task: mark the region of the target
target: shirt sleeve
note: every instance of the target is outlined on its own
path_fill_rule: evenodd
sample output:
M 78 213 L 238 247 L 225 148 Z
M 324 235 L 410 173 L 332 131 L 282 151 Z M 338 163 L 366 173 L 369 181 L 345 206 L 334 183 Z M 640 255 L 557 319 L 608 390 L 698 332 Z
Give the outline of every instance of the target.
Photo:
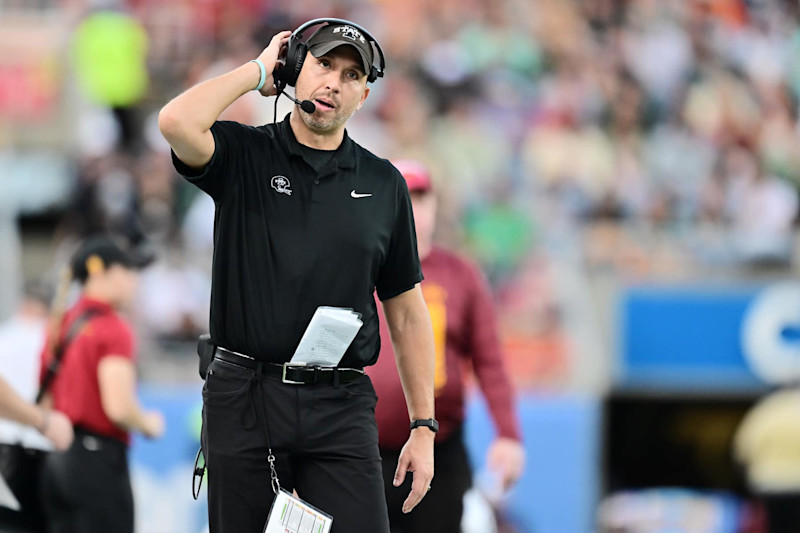
M 221 200 L 225 190 L 233 181 L 241 176 L 243 163 L 241 138 L 244 126 L 235 122 L 225 121 L 217 121 L 212 126 L 210 130 L 214 138 L 215 150 L 210 160 L 203 169 L 195 169 L 187 165 L 176 156 L 175 152 L 171 151 L 173 165 L 177 171 L 189 181 L 205 192 L 216 201 Z
M 423 279 L 417 248 L 416 234 L 410 197 L 405 181 L 398 173 L 398 182 L 396 203 L 397 207 L 388 252 L 379 274 L 376 286 L 378 297 L 382 301 L 392 298 L 411 289 Z
M 483 394 L 486 399 L 499 436 L 517 440 L 521 440 L 519 425 L 515 410 L 515 399 L 512 385 L 499 338 L 494 305 L 488 284 L 481 273 L 475 267 L 465 264 L 468 270 L 469 303 L 468 308 L 468 329 L 469 351 L 476 376 Z
M 100 360 L 108 356 L 116 356 L 125 358 L 131 360 L 135 360 L 135 347 L 134 336 L 130 326 L 122 320 L 116 318 L 109 320 L 107 324 L 98 325 L 98 329 L 103 332 L 101 348 L 99 355 Z

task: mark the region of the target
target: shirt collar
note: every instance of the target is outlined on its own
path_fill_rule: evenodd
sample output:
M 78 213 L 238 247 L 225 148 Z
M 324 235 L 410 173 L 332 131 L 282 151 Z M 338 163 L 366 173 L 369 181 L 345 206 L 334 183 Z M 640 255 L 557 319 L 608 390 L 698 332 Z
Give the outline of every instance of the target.
M 101 312 L 111 312 L 115 309 L 110 303 L 91 298 L 83 295 L 82 294 L 77 303 L 76 307 L 83 309 L 95 309 Z
M 345 130 L 343 139 L 340 145 L 337 149 L 334 158 L 339 168 L 355 168 L 355 150 L 354 143 L 350 138 L 346 130 Z M 279 127 L 289 153 L 294 156 L 302 157 L 301 146 L 294 134 L 290 125 L 290 118 L 291 114 L 287 114 L 286 118 L 280 123 Z

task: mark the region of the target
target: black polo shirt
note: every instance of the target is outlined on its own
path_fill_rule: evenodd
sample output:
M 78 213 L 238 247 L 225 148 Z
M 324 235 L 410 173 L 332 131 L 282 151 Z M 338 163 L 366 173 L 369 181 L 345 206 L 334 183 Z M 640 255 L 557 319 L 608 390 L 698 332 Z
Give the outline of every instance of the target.
M 176 170 L 212 197 L 216 204 L 210 321 L 211 334 L 216 344 L 270 362 L 288 362 L 315 310 L 321 305 L 351 308 L 362 314 L 364 324 L 339 365 L 345 367 L 362 367 L 376 362 L 380 345 L 374 290 L 383 301 L 411 289 L 423 279 L 418 256 L 411 203 L 403 176 L 386 160 L 376 157 L 346 136 L 331 160 L 317 172 L 303 159 L 302 150 L 291 129 L 288 117 L 281 123 L 252 127 L 233 122 L 216 122 L 211 129 L 216 145 L 214 156 L 199 176 L 172 154 Z

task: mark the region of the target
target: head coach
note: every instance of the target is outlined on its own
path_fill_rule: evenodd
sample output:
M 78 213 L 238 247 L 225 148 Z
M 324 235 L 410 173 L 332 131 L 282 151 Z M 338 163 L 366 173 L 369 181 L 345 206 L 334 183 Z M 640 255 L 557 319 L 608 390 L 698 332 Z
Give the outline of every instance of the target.
M 375 290 L 384 308 L 410 415 L 409 437 L 397 464 L 396 485 L 411 471 L 414 483 L 402 510 L 409 513 L 425 495 L 433 476 L 434 407 L 432 327 L 419 285 L 422 280 L 409 193 L 403 177 L 389 162 L 368 152 L 349 138 L 344 124 L 367 100 L 370 83 L 383 75 L 384 57 L 379 45 L 363 27 L 338 19 L 314 19 L 294 31 L 277 33 L 259 57 L 225 74 L 194 86 L 169 102 L 159 113 L 159 128 L 173 149 L 173 162 L 180 173 L 214 199 L 216 205 L 210 325 L 216 355 L 207 372 L 204 390 L 204 450 L 208 467 L 210 532 L 262 532 L 274 496 L 269 476 L 276 472 L 281 486 L 333 516 L 333 533 L 389 533 L 374 410 L 378 398 L 363 368 L 376 362 L 380 346 Z M 363 326 L 335 369 L 286 366 L 318 306 L 351 308 L 362 315 Z M 216 120 L 241 95 L 256 89 L 264 96 L 279 95 L 286 86 L 294 86 L 297 105 L 282 122 L 256 127 Z M 267 455 L 271 448 L 275 459 L 268 464 Z

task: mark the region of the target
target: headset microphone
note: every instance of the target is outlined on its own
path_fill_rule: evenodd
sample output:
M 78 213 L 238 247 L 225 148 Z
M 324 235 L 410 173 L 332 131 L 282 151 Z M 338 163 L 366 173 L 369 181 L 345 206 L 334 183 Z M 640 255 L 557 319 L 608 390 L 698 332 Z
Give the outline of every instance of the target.
M 300 101 L 288 94 L 284 92 L 283 94 L 301 108 L 305 112 L 311 114 L 315 112 L 316 108 L 315 104 L 311 100 L 306 100 Z

